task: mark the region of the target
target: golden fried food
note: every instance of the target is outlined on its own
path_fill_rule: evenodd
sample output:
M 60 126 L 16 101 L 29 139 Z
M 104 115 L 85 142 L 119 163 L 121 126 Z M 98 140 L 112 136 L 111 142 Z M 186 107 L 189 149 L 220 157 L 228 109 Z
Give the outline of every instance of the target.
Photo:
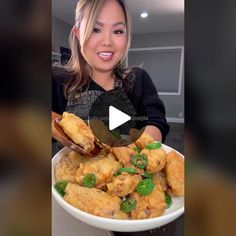
M 165 170 L 166 172 L 168 185 L 170 186 L 170 194 L 178 196 L 184 196 L 184 160 L 174 151 L 172 151 L 168 153 L 166 157 L 166 163 Z
M 134 210 L 131 211 L 131 217 L 134 219 L 144 219 L 156 217 L 161 215 L 164 213 L 166 206 L 165 199 L 165 195 L 160 184 L 155 184 L 155 186 L 153 190 L 149 195 L 145 196 L 141 196 L 136 192 L 135 191 L 132 195 L 131 193 L 131 198 L 135 198 L 137 200 L 137 204 Z
M 144 173 L 144 169 L 140 169 L 136 167 L 130 162 L 124 165 L 125 168 L 133 168 L 136 172 L 136 173 L 141 175 L 142 174 Z
M 145 148 L 147 144 L 155 142 L 155 141 L 150 135 L 143 133 L 136 141 L 135 143 L 139 148 L 143 149 Z
M 120 211 L 120 205 L 121 201 L 119 197 L 115 196 L 113 196 L 99 189 L 93 188 L 88 188 L 80 186 L 76 184 L 69 183 L 66 188 L 65 191 L 66 193 L 63 199 L 72 205 L 84 211 L 97 216 L 115 219 L 126 219 L 128 218 L 127 214 L 124 213 Z
M 71 160 L 72 164 L 78 168 L 81 162 L 82 163 L 87 162 L 89 157 L 87 156 L 82 155 L 77 152 L 73 151 L 71 151 L 68 155 L 69 159 Z
M 80 163 L 84 163 L 89 161 L 90 160 L 90 156 L 80 154 L 80 153 L 73 151 L 71 151 L 68 155 L 71 160 L 72 164 L 78 167 L 77 168 L 79 167 Z M 111 155 L 110 155 L 106 149 L 102 149 L 96 157 L 98 158 L 102 158 L 108 156 L 108 153 L 109 155 L 109 157 L 112 158 Z M 114 156 L 113 159 L 115 160 Z
M 135 145 L 129 145 L 126 147 L 127 146 L 121 147 L 112 147 L 111 150 L 112 153 L 115 154 L 115 155 L 119 161 L 120 162 L 124 165 L 128 165 L 126 164 L 130 163 L 131 159 L 131 155 L 137 154 L 136 153 L 136 151 L 134 149 Z
M 96 177 L 96 186 L 97 188 L 101 188 L 107 184 L 108 183 L 112 181 L 113 175 L 120 167 L 122 167 L 121 163 L 114 159 L 116 158 L 111 154 L 110 153 L 107 157 L 99 158 L 91 158 L 85 163 L 81 163 L 76 173 L 76 181 L 80 184 L 82 184 L 83 179 L 85 175 L 91 173 L 95 175 Z
M 69 182 L 76 182 L 76 173 L 78 166 L 74 163 L 71 160 L 71 159 L 66 156 L 65 156 L 61 158 L 56 165 L 55 170 L 55 178 L 56 182 L 63 180 L 65 180 Z
M 114 195 L 121 197 L 124 197 L 133 192 L 134 192 L 135 189 L 140 180 L 142 179 L 140 175 L 132 175 L 128 173 L 125 172 L 115 177 L 113 177 L 112 182 L 108 184 L 107 185 L 108 193 Z
M 147 172 L 154 173 L 161 171 L 164 167 L 166 163 L 166 153 L 164 149 L 162 148 L 158 148 L 160 149 L 147 150 L 149 149 L 144 149 L 140 152 L 145 155 L 147 155 L 146 156 L 148 160 L 147 166 L 146 168 Z
M 94 149 L 95 145 L 94 144 L 95 139 L 93 134 L 91 130 L 86 124 L 83 120 L 71 113 L 65 112 L 64 112 L 62 116 L 62 118 L 59 122 L 59 124 L 63 129 L 63 131 L 68 135 L 66 136 L 70 137 L 73 142 L 81 146 L 84 150 L 89 152 Z
M 160 184 L 163 190 L 163 191 L 167 191 L 168 186 L 167 185 L 166 174 L 164 172 L 160 171 L 161 172 L 157 172 L 154 176 L 153 180 L 155 184 Z

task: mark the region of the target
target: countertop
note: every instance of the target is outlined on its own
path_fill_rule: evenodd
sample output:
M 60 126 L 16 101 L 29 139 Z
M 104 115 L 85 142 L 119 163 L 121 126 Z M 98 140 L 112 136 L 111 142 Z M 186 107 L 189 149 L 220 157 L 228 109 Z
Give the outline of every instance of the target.
M 108 231 L 93 227 L 82 222 L 78 220 L 65 211 L 56 201 L 52 196 L 52 235 L 55 236 L 113 236 L 113 234 Z

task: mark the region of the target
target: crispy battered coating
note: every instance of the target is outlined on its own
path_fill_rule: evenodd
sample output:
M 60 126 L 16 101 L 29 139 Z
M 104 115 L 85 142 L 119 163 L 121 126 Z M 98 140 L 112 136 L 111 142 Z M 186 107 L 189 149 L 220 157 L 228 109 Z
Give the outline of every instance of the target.
M 135 145 L 128 145 L 130 146 L 120 147 L 112 147 L 111 150 L 112 153 L 115 154 L 115 155 L 119 161 L 120 162 L 124 165 L 128 165 L 126 164 L 130 163 L 131 159 L 131 155 L 137 154 L 136 153 L 136 151 L 134 149 Z
M 167 186 L 168 188 L 167 183 L 166 174 L 164 172 L 160 171 L 161 172 L 157 172 L 154 176 L 153 180 L 155 184 L 160 184 L 163 190 L 163 191 L 167 191 Z
M 56 165 L 55 170 L 55 178 L 56 182 L 63 180 L 67 180 L 69 182 L 76 182 L 76 178 L 77 165 L 72 162 L 70 158 L 66 155 L 62 157 Z
M 135 209 L 131 211 L 131 217 L 134 219 L 144 219 L 156 217 L 161 215 L 164 213 L 166 205 L 165 200 L 165 195 L 160 184 L 155 184 L 155 186 L 153 190 L 149 195 L 145 196 L 141 196 L 136 192 L 135 192 L 130 196 L 138 201 Z
M 140 169 L 136 167 L 130 162 L 124 165 L 125 168 L 129 167 L 128 168 L 130 167 L 136 170 L 136 173 L 140 174 L 140 175 L 144 173 L 144 169 Z
M 108 184 L 107 185 L 108 191 L 106 191 L 110 194 L 115 195 L 121 197 L 127 196 L 127 195 L 132 193 L 135 189 L 140 180 L 142 179 L 140 175 L 132 175 L 128 173 L 125 172 L 115 177 L 113 177 L 112 182 Z
M 76 173 L 76 181 L 80 184 L 82 184 L 82 181 L 85 175 L 89 173 L 92 173 L 96 175 L 96 186 L 97 188 L 101 188 L 107 184 L 108 183 L 112 181 L 113 175 L 122 165 L 120 162 L 116 161 L 114 156 L 110 153 L 107 157 L 99 158 L 95 158 L 91 159 L 91 158 L 85 163 L 81 163 Z
M 147 172 L 151 173 L 155 173 L 158 172 L 163 169 L 166 163 L 166 153 L 163 148 L 158 148 L 160 149 L 147 150 L 149 149 L 144 149 L 140 152 L 143 154 L 145 154 L 148 160 L 148 162 L 146 168 Z
M 127 219 L 128 217 L 126 214 L 120 211 L 120 205 L 121 201 L 119 197 L 115 196 L 113 196 L 99 189 L 93 188 L 88 188 L 80 186 L 77 184 L 73 184 L 69 183 L 66 188 L 65 191 L 66 193 L 64 197 L 64 200 L 75 207 L 81 209 L 81 210 L 97 216 L 108 218 L 117 219 Z
M 65 112 L 64 112 L 62 116 L 62 118 L 59 124 L 63 129 L 64 132 L 70 137 L 73 142 L 79 145 L 85 150 L 89 152 L 94 149 L 94 140 L 95 142 L 94 136 L 91 130 L 86 124 L 83 120 L 71 113 Z
M 73 151 L 71 151 L 68 156 L 69 156 L 69 159 L 70 157 L 72 164 L 73 162 L 73 165 L 77 166 L 78 169 L 80 164 L 80 163 L 84 163 L 89 161 L 92 158 L 89 156 L 83 155 L 77 152 Z M 98 158 L 102 158 L 108 156 L 109 153 L 109 156 L 109 157 L 114 159 L 115 161 L 115 157 L 112 156 L 106 149 L 102 149 L 96 157 Z M 94 156 L 93 158 L 95 158 Z
M 139 148 L 143 149 L 145 148 L 147 144 L 155 142 L 155 140 L 149 135 L 144 133 L 138 138 L 140 139 L 137 139 L 135 143 Z
M 69 159 L 71 160 L 72 164 L 78 168 L 79 168 L 80 163 L 83 163 L 88 161 L 89 157 L 84 155 L 82 155 L 74 151 L 71 151 L 68 155 Z
M 165 168 L 167 176 L 167 182 L 171 189 L 170 194 L 180 196 L 184 196 L 184 161 L 175 151 L 171 151 L 171 152 L 167 154 L 166 159 L 166 164 Z

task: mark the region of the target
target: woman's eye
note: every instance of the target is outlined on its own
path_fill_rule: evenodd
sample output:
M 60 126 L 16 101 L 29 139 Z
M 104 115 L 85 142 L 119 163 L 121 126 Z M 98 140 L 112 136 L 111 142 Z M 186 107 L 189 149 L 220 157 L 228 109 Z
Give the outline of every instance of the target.
M 124 30 L 116 30 L 115 29 L 114 34 L 124 34 Z
M 93 28 L 93 33 L 100 33 L 101 31 L 101 30 L 97 28 Z

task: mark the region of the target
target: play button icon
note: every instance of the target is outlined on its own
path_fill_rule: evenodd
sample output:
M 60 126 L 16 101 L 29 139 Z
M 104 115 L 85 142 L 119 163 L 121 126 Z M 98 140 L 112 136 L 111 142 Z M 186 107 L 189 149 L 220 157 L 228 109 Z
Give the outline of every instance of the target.
M 131 118 L 131 117 L 118 109 L 112 106 L 109 106 L 109 130 L 111 131 L 123 124 L 132 119 Z
M 112 147 L 125 146 L 130 144 L 140 137 L 144 129 L 141 121 L 135 108 L 133 104 L 122 88 L 118 88 L 113 90 L 105 92 L 98 96 L 92 104 L 89 114 L 89 118 L 88 123 L 96 139 L 101 143 Z

